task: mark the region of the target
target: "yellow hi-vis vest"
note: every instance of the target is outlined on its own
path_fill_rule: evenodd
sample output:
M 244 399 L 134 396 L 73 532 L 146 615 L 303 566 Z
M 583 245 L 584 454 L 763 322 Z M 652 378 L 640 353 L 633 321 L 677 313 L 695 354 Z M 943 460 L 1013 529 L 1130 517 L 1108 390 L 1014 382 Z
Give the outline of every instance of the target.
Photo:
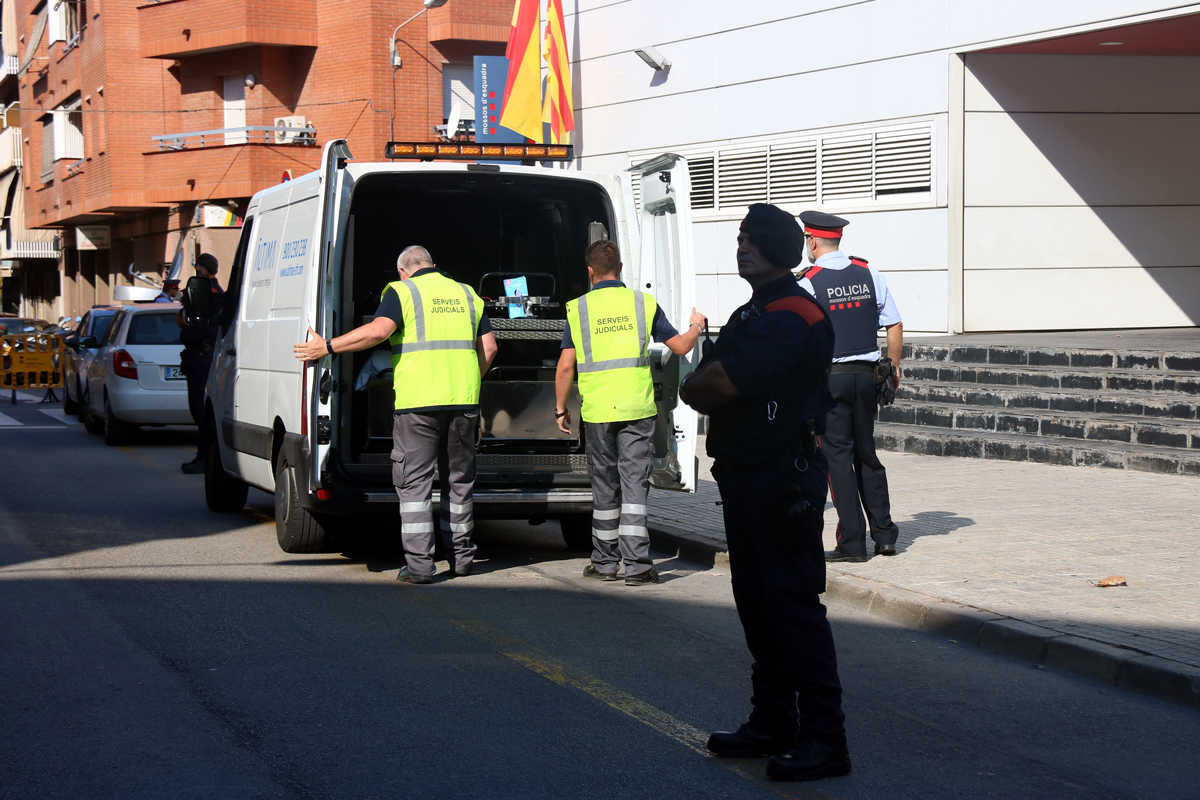
M 394 290 L 400 299 L 403 315 L 403 327 L 389 338 L 393 372 L 394 406 L 397 411 L 433 410 L 442 407 L 456 407 L 478 405 L 481 379 L 476 348 L 477 333 L 483 302 L 471 287 L 457 282 L 437 272 L 430 272 L 410 279 L 390 282 L 383 291 Z
M 638 420 L 657 415 L 649 357 L 650 329 L 658 303 L 651 294 L 614 286 L 593 290 L 567 303 L 567 318 L 572 340 L 577 351 L 578 387 L 582 400 L 581 416 L 584 421 L 595 423 Z

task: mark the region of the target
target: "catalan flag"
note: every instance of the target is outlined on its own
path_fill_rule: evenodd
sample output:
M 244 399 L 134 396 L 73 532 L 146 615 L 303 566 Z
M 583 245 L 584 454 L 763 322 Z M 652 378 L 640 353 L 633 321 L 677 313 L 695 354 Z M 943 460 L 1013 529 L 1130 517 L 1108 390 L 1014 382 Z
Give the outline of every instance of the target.
M 509 66 L 504 94 L 500 124 L 536 142 L 542 141 L 540 54 L 539 49 L 539 0 L 516 0 L 505 54 L 509 62 Z
M 550 144 L 568 144 L 569 134 L 574 128 L 570 63 L 566 39 L 562 0 L 549 0 L 543 51 L 548 68 L 548 77 L 542 111 L 542 121 L 550 124 Z

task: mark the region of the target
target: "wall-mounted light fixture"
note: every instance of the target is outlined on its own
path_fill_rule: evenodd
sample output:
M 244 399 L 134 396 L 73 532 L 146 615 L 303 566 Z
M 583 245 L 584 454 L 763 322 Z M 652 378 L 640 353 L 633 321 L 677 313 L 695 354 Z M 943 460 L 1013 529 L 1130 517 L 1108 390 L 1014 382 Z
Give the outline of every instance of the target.
M 247 74 L 244 79 L 244 83 L 247 88 L 252 89 L 256 84 L 256 79 L 255 75 L 251 74 Z
M 671 66 L 671 61 L 654 47 L 644 47 L 633 51 L 641 60 L 653 69 L 657 71 L 663 71 L 668 70 Z

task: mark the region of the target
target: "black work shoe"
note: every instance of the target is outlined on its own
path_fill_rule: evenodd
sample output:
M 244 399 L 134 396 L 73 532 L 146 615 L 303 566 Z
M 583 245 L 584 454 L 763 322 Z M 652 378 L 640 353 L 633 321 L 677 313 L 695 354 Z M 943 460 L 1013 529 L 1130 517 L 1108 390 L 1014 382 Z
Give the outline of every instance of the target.
M 635 586 L 659 583 L 659 575 L 655 569 L 651 568 L 644 572 L 633 575 L 626 575 L 624 583 L 628 586 Z
M 397 578 L 399 581 L 410 584 L 417 584 L 422 585 L 434 583 L 434 575 L 419 575 L 411 573 L 407 566 L 400 569 Z
M 747 723 L 739 727 L 737 731 L 716 731 L 709 735 L 706 748 L 717 757 L 738 758 L 763 757 L 782 754 L 789 750 L 794 740 L 793 736 L 776 737 L 753 727 Z
M 614 582 L 619 579 L 616 573 L 599 572 L 594 564 L 590 563 L 583 568 L 583 576 L 589 578 L 596 579 L 607 582 Z
M 824 555 L 825 562 L 854 562 L 859 563 L 868 561 L 868 556 L 865 554 L 850 554 L 836 548 L 834 550 L 826 551 Z
M 768 760 L 766 772 L 769 779 L 779 781 L 805 781 L 846 775 L 852 770 L 848 751 L 843 748 L 835 748 L 823 742 L 809 739 L 790 749 L 784 754 L 771 756 Z
M 195 457 L 192 461 L 184 463 L 180 466 L 181 471 L 186 474 L 203 474 L 205 471 L 205 460 L 199 457 Z
M 884 544 L 876 543 L 874 547 L 874 554 L 882 556 L 892 556 L 896 555 L 896 548 L 894 544 Z

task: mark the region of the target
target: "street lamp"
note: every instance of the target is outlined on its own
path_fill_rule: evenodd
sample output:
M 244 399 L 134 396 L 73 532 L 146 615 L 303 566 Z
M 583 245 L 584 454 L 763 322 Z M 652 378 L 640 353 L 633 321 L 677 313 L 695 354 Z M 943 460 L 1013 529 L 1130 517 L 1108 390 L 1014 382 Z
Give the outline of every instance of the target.
M 423 7 L 413 15 L 396 26 L 391 35 L 388 43 L 390 64 L 396 69 L 400 68 L 402 64 L 401 57 L 396 48 L 396 44 L 395 39 L 400 29 L 414 20 L 426 11 L 432 8 L 440 7 L 446 4 L 447 0 L 423 0 Z

